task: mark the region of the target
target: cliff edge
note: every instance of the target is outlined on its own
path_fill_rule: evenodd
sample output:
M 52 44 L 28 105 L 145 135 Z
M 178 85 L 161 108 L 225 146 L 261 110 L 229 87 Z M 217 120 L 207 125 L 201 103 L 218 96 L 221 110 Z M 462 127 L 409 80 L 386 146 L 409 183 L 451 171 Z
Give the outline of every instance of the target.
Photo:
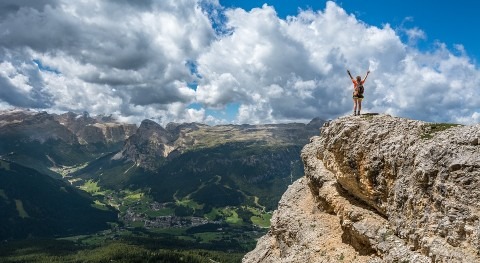
M 364 115 L 339 118 L 325 125 L 318 136 L 312 138 L 301 152 L 305 168 L 305 176 L 290 186 L 282 198 L 272 218 L 270 231 L 258 241 L 256 248 L 244 257 L 243 262 L 387 262 L 417 263 L 426 262 L 480 262 L 480 124 L 469 126 L 430 123 L 382 115 Z

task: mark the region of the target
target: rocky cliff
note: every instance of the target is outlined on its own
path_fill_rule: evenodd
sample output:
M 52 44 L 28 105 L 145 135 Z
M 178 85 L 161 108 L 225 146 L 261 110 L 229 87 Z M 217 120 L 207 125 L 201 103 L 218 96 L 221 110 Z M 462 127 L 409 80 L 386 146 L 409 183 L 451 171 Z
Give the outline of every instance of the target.
M 239 125 L 219 125 L 213 126 L 197 123 L 170 123 L 164 128 L 159 124 L 150 120 L 144 120 L 134 135 L 127 139 L 123 148 L 113 159 L 131 161 L 135 163 L 139 166 L 148 170 L 155 170 L 167 159 L 172 159 L 188 151 L 218 147 L 222 145 L 235 144 L 243 144 L 243 147 L 255 145 L 258 146 L 297 146 L 301 147 L 308 142 L 308 138 L 317 133 L 319 128 L 325 121 L 317 118 L 306 124 L 300 123 L 278 124 L 251 125 L 247 124 Z
M 126 139 L 136 131 L 136 125 L 116 122 L 113 118 L 100 116 L 90 117 L 88 113 L 80 114 L 71 113 L 57 114 L 22 109 L 0 110 L 0 158 L 14 162 L 36 170 L 42 173 L 56 177 L 64 173 L 63 169 L 87 163 L 107 153 L 117 151 L 122 148 Z
M 173 144 L 174 140 L 172 135 L 160 125 L 153 121 L 146 119 L 141 124 L 136 133 L 126 140 L 125 144 L 121 152 L 114 157 L 116 159 L 123 158 L 134 162 L 138 165 L 150 169 L 154 169 L 159 160 L 168 156 L 174 149 Z
M 109 116 L 101 116 L 91 117 L 88 113 L 78 114 L 69 112 L 57 115 L 53 115 L 58 122 L 69 129 L 72 133 L 76 135 L 78 142 L 83 145 L 92 144 L 112 144 L 119 143 L 123 144 L 125 140 L 136 132 L 137 128 L 136 124 L 121 123 Z
M 23 141 L 37 141 L 43 143 L 49 140 L 60 140 L 69 144 L 74 144 L 78 143 L 83 145 L 92 144 L 106 144 L 123 143 L 127 138 L 136 132 L 137 128 L 135 124 L 120 123 L 112 118 L 99 116 L 95 117 L 90 117 L 87 113 L 81 114 L 77 114 L 70 112 L 62 114 L 50 114 L 46 112 L 41 112 L 19 109 L 0 111 L 0 135 L 2 138 L 9 137 L 22 138 Z
M 290 186 L 282 198 L 272 218 L 270 231 L 259 240 L 256 248 L 244 257 L 243 262 L 415 262 L 480 262 L 480 189 L 480 125 L 464 126 L 428 123 L 382 115 L 364 115 L 355 117 L 344 117 L 325 125 L 321 130 L 321 136 L 313 137 L 302 152 L 306 175 Z
M 75 143 L 76 139 L 74 135 L 65 127 L 57 122 L 54 117 L 46 112 L 41 112 L 22 110 L 9 110 L 7 111 L 0 111 L 0 136 L 4 141 L 8 141 L 10 142 L 18 139 L 24 142 L 28 142 L 37 141 L 41 143 L 50 140 L 60 140 L 69 144 Z

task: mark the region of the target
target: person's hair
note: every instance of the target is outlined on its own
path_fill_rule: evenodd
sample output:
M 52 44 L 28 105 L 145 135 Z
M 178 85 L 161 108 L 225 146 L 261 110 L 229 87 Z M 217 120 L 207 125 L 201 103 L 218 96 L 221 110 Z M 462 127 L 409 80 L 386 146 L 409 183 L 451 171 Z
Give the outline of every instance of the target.
M 361 76 L 357 76 L 356 78 L 359 83 L 361 80 Z

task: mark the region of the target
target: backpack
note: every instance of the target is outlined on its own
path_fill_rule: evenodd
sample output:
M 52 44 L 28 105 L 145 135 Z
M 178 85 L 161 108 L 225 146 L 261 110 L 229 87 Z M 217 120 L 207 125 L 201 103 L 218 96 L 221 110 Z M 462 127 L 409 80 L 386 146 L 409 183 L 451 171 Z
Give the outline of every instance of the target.
M 357 94 L 359 95 L 363 95 L 364 91 L 364 87 L 362 83 L 361 83 L 357 85 Z

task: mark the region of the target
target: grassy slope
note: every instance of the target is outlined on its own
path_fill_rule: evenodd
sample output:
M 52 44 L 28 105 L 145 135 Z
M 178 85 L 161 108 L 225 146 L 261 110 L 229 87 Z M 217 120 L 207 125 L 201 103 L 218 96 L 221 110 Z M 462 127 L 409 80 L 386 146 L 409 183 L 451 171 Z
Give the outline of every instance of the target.
M 230 143 L 211 148 L 206 148 L 187 152 L 168 162 L 155 173 L 147 173 L 130 178 L 129 183 L 141 187 L 147 187 L 151 189 L 151 193 L 158 202 L 172 202 L 175 194 L 178 200 L 186 196 L 207 207 L 217 207 L 246 205 L 255 206 L 254 197 L 258 197 L 260 204 L 270 210 L 275 208 L 281 195 L 292 181 L 304 174 L 299 158 L 300 146 L 261 146 L 244 143 Z
M 0 210 L 3 214 L 0 218 L 0 239 L 68 235 L 82 233 L 91 233 L 108 227 L 107 222 L 116 221 L 116 212 L 111 209 L 100 210 L 93 207 L 94 203 L 89 195 L 70 186 L 61 181 L 39 173 L 34 170 L 9 162 L 0 160 L 0 187 L 1 191 L 0 204 Z

